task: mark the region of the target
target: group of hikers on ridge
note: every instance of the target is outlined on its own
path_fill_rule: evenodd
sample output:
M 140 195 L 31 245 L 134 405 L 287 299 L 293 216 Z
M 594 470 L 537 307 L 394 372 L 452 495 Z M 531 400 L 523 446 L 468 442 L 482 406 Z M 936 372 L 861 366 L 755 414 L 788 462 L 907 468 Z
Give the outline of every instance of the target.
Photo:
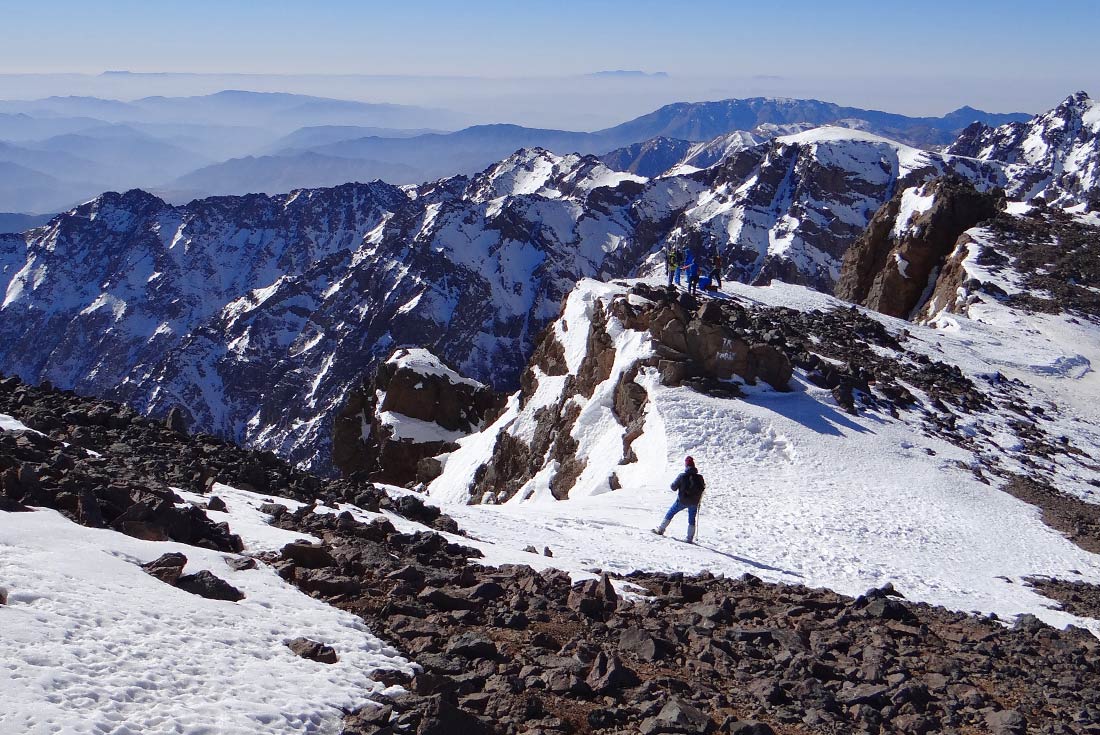
M 681 285 L 681 273 L 686 272 L 689 293 L 695 294 L 698 289 L 704 264 L 710 268 L 707 272 L 708 286 L 717 289 L 721 289 L 721 279 L 722 261 L 720 253 L 715 248 L 705 259 L 696 256 L 691 248 L 685 249 L 669 245 L 665 251 L 665 264 L 669 287 Z

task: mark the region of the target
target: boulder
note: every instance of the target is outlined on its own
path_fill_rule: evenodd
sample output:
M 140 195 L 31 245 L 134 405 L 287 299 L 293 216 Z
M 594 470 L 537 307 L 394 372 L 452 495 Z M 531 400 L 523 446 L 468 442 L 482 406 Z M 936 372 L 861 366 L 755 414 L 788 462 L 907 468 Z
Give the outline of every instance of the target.
M 148 573 L 166 583 L 175 586 L 182 575 L 183 570 L 187 562 L 186 556 L 180 552 L 167 553 L 156 559 L 140 566 Z
M 491 731 L 480 719 L 454 705 L 441 695 L 437 695 L 431 697 L 429 704 L 417 730 L 415 735 L 490 735 Z
M 318 569 L 333 566 L 337 563 L 329 551 L 324 546 L 304 541 L 297 541 L 286 544 L 282 549 L 282 556 L 294 562 L 298 566 L 309 569 Z
M 1027 720 L 1016 710 L 1001 710 L 999 711 L 990 711 L 985 714 L 985 720 L 991 735 L 1027 735 Z
M 672 697 L 664 705 L 656 716 L 643 720 L 639 729 L 642 735 L 654 735 L 661 733 L 706 734 L 716 730 L 716 725 L 706 714 L 685 700 L 678 697 Z
M 617 656 L 610 656 L 601 651 L 597 656 L 587 677 L 585 682 L 594 692 L 602 693 L 635 686 L 640 682 L 636 673 L 624 665 Z
M 245 596 L 241 591 L 207 570 L 203 570 L 196 574 L 181 576 L 177 581 L 176 586 L 186 591 L 208 599 L 221 600 L 235 602 L 242 600 Z
M 774 731 L 768 724 L 754 720 L 741 720 L 730 718 L 722 725 L 721 732 L 731 735 L 775 735 Z
M 288 648 L 297 655 L 303 658 L 321 663 L 330 664 L 334 664 L 338 662 L 338 657 L 333 647 L 321 643 L 304 637 L 299 637 L 287 643 Z
M 494 659 L 499 655 L 496 645 L 490 640 L 473 633 L 462 633 L 455 638 L 447 645 L 446 654 L 471 659 Z

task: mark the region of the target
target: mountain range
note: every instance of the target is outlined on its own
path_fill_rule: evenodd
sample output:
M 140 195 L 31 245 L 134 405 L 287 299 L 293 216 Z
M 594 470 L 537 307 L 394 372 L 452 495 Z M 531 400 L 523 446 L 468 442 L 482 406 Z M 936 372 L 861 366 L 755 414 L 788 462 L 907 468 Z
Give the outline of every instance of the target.
M 770 137 L 792 131 L 791 125 L 839 124 L 878 133 L 917 146 L 932 147 L 950 142 L 961 128 L 974 121 L 992 125 L 1028 119 L 1024 114 L 1000 115 L 963 108 L 940 118 L 915 118 L 817 101 L 764 98 L 673 104 L 617 126 L 591 132 L 541 129 L 502 124 L 480 125 L 447 132 L 461 126 L 463 118 L 443 110 L 347 101 L 281 93 L 228 91 L 196 97 L 147 97 L 127 102 L 89 97 L 53 97 L 40 100 L 0 102 L 0 161 L 25 167 L 0 172 L 0 211 L 47 212 L 68 208 L 103 191 L 142 187 L 177 203 L 214 194 L 277 193 L 282 190 L 382 179 L 397 184 L 414 184 L 458 174 L 471 175 L 522 147 L 541 147 L 560 153 L 606 153 L 661 137 L 700 144 L 720 135 L 752 130 Z M 20 182 L 28 176 L 35 184 L 21 189 Z
M 196 427 L 279 452 L 309 467 L 327 466 L 332 418 L 350 386 L 400 344 L 427 346 L 460 372 L 502 390 L 515 387 L 538 336 L 579 277 L 612 278 L 660 273 L 663 248 L 675 245 L 722 252 L 726 278 L 760 284 L 776 279 L 832 291 L 845 253 L 884 202 L 930 179 L 950 174 L 984 190 L 1000 188 L 1030 196 L 1041 171 L 1029 165 L 928 152 L 849 128 L 823 127 L 734 150 L 709 168 L 654 179 L 613 171 L 593 156 L 559 156 L 542 149 L 523 149 L 471 177 L 459 176 L 403 189 L 379 182 L 269 196 L 215 197 L 176 207 L 142 191 L 104 195 L 23 235 L 0 237 L 0 273 L 4 286 L 0 370 L 125 401 L 145 412 L 163 414 L 176 405 Z M 1034 118 L 1022 140 L 1042 140 L 1067 126 L 1090 129 L 1096 103 L 1077 95 L 1058 108 L 1062 126 L 1051 125 L 1051 113 Z M 1065 178 L 1048 181 L 1043 196 L 1085 207 L 1095 183 Z M 1068 160 L 1091 176 L 1095 134 L 1053 149 L 1055 167 Z

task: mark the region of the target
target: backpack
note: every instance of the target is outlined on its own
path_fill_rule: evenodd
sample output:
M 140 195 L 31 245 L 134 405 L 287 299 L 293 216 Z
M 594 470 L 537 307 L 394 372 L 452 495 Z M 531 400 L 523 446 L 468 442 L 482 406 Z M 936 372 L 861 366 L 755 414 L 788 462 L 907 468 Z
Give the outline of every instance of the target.
M 705 482 L 702 475 L 697 472 L 686 476 L 685 486 L 682 491 L 683 496 L 687 499 L 696 501 L 700 499 L 705 489 Z

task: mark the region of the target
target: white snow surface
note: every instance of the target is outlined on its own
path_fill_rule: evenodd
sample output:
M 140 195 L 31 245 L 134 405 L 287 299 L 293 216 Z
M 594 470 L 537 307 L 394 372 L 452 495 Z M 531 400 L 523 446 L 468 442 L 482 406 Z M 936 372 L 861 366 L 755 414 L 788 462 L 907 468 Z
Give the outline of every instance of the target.
M 358 618 L 313 599 L 281 580 L 269 566 L 238 572 L 226 565 L 228 555 L 181 544 L 142 541 L 113 531 L 79 526 L 50 509 L 26 513 L 0 513 L 0 583 L 9 590 L 8 604 L 0 607 L 0 626 L 5 644 L 0 664 L 0 732 L 33 735 L 51 733 L 223 735 L 340 733 L 343 707 L 362 706 L 370 693 L 388 690 L 370 677 L 378 669 L 412 670 L 411 664 L 368 631 Z M 177 550 L 188 557 L 185 574 L 207 569 L 240 589 L 247 597 L 238 603 L 205 599 L 168 585 L 145 573 L 138 565 Z M 245 538 L 248 551 L 272 550 L 303 536 L 268 527 L 263 516 L 230 488 L 219 486 L 214 491 L 229 498 L 230 514 L 210 513 L 218 520 L 226 520 Z M 302 635 L 334 646 L 340 660 L 331 666 L 298 658 L 284 643 Z M 5 419 L 3 429 L 15 428 Z
M 467 385 L 477 388 L 485 388 L 484 384 L 463 376 L 446 366 L 431 352 L 422 348 L 407 348 L 396 351 L 386 363 L 408 369 L 420 375 L 441 377 L 455 385 Z
M 525 414 L 551 399 L 532 397 L 522 411 L 514 401 L 493 427 L 460 441 L 460 449 L 447 457 L 443 475 L 428 487 L 429 494 L 475 538 L 513 548 L 549 546 L 562 568 L 624 573 L 637 569 L 738 575 L 748 572 L 770 581 L 822 586 L 853 595 L 890 581 L 910 599 L 1011 619 L 1029 612 L 1057 626 L 1080 625 L 1100 635 L 1100 622 L 1055 610 L 1056 604 L 1025 585 L 1021 578 L 1035 574 L 1100 583 L 1100 556 L 1087 553 L 1041 522 L 1039 510 L 976 478 L 970 470 L 975 454 L 921 432 L 918 419 L 910 423 L 867 411 L 853 417 L 841 411 L 830 394 L 795 375 L 790 393 L 749 386 L 744 400 L 724 400 L 661 385 L 651 370 L 643 369 L 637 379 L 650 393 L 643 435 L 632 445 L 640 461 L 620 466 L 622 426 L 596 418 L 627 360 L 647 353 L 643 345 L 628 343 L 613 321 L 609 328 L 618 351 L 611 378 L 579 406 L 593 420 L 573 427 L 581 452 L 595 458 L 601 476 L 583 477 L 567 501 L 554 501 L 545 487 L 554 468 L 548 467 L 506 504 L 470 506 L 464 503 L 473 470 L 490 456 L 496 434 L 523 422 Z M 1048 316 L 1043 324 L 1014 323 L 1009 315 L 984 312 L 929 328 L 871 313 L 895 332 L 905 328 L 913 334 L 907 348 L 959 365 L 968 376 L 1001 373 L 1027 381 L 1037 404 L 1074 397 L 1049 431 L 1070 434 L 1075 445 L 1093 456 L 1100 456 L 1100 379 L 1081 367 L 1100 357 L 1097 327 Z M 667 487 L 690 453 L 708 482 L 696 546 L 651 534 L 674 495 Z M 584 280 L 565 306 L 566 332 L 557 327 L 571 371 L 583 360 L 586 332 L 578 318 L 597 299 L 609 297 L 608 285 Z M 778 282 L 764 289 L 733 283 L 726 290 L 749 302 L 803 309 L 829 309 L 842 303 L 818 292 Z M 1056 467 L 1060 488 L 1098 503 L 1080 469 Z M 994 442 L 1010 464 L 1021 450 L 994 417 L 986 417 Z M 608 493 L 605 477 L 614 470 L 623 489 Z M 669 535 L 682 535 L 687 518 L 682 514 L 673 522 Z

